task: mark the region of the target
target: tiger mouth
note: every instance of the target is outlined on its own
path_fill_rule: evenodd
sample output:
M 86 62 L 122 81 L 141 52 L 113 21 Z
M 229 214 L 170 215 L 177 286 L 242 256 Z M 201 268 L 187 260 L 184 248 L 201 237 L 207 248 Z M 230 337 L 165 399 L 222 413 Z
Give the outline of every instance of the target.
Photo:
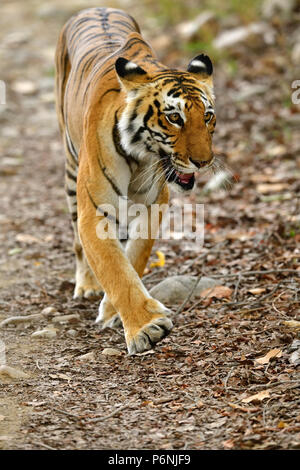
M 195 181 L 195 177 L 194 173 L 183 173 L 175 169 L 171 161 L 170 157 L 164 154 L 165 155 L 161 155 L 162 164 L 164 169 L 166 179 L 168 183 L 173 183 L 177 184 L 182 188 L 187 191 L 192 189 L 194 185 Z

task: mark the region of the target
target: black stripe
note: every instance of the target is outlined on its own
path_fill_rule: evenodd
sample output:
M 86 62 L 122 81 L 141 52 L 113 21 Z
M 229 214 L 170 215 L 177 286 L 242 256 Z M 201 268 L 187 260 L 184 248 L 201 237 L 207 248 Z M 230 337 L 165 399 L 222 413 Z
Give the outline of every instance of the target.
M 87 187 L 88 186 L 85 186 L 89 197 L 93 205 L 96 209 L 98 211 L 102 213 L 104 217 L 115 222 L 118 225 L 120 225 L 119 220 L 115 217 L 112 216 L 105 211 L 103 211 L 100 206 L 96 204 L 89 191 Z
M 130 154 L 129 156 L 124 149 L 121 144 L 119 131 L 118 128 L 118 124 L 117 111 L 115 114 L 115 120 L 112 132 L 112 135 L 115 148 L 117 153 L 124 158 L 131 172 L 132 172 L 131 165 L 131 161 L 133 161 L 137 164 L 138 164 L 137 160 L 133 158 Z
M 152 105 L 149 105 L 147 112 L 144 117 L 144 120 L 143 120 L 145 128 L 148 128 L 147 123 L 148 125 L 148 122 L 153 115 L 154 113 Z
M 68 195 L 69 196 L 71 197 L 76 196 L 76 191 L 72 190 L 67 187 L 66 190 L 66 191 Z
M 72 174 L 68 169 L 66 169 L 66 173 L 68 177 L 76 183 L 77 183 L 77 176 Z
M 124 196 L 118 187 L 108 174 L 106 173 L 107 169 L 105 167 L 101 167 L 100 161 L 98 159 L 100 167 L 101 168 L 104 175 L 109 182 L 112 187 L 112 189 L 120 196 Z
M 74 24 L 71 28 L 70 32 L 74 29 L 72 28 L 76 28 L 74 32 L 71 35 L 68 41 L 70 47 L 72 47 L 73 43 L 74 40 L 78 33 L 82 32 L 82 28 L 80 28 L 81 24 L 88 22 L 96 22 L 95 18 L 91 18 L 87 17 L 89 18 L 83 18 L 74 23 Z M 97 25 L 97 26 L 99 29 L 99 25 Z

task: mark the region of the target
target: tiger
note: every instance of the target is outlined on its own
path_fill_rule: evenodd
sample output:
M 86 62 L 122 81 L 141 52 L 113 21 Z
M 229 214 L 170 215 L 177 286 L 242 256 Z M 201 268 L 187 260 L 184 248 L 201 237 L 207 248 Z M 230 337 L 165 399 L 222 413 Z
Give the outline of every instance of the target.
M 65 189 L 74 232 L 74 247 L 76 266 L 74 298 L 102 298 L 96 320 L 103 328 L 123 326 L 128 354 L 133 355 L 149 350 L 170 333 L 173 326 L 170 310 L 151 296 L 141 281 L 156 237 L 151 234 L 143 238 L 130 238 L 130 232 L 125 236 L 104 238 L 97 235 L 97 223 L 113 221 L 118 224 L 118 206 L 120 198 L 146 205 L 148 222 L 152 223 L 151 206 L 155 204 L 160 208 L 169 203 L 169 188 L 187 195 L 195 185 L 195 173 L 211 167 L 213 163 L 212 137 L 216 122 L 214 107 L 213 66 L 210 58 L 202 52 L 190 61 L 185 72 L 161 64 L 152 48 L 143 38 L 138 24 L 130 14 L 115 8 L 96 7 L 83 10 L 71 17 L 62 28 L 57 43 L 55 58 L 56 80 L 55 91 L 58 121 L 66 155 L 65 166 Z M 116 209 L 113 213 L 101 209 L 103 203 Z M 158 230 L 163 216 L 161 212 L 154 229 Z

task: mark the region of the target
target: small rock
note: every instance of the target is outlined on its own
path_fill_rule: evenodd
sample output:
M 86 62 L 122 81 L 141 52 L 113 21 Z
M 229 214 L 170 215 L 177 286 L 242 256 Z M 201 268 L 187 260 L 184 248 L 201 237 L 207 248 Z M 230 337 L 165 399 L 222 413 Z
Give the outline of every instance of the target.
M 297 66 L 298 66 L 300 62 L 300 43 L 298 43 L 294 45 L 292 50 L 291 55 L 292 60 L 296 67 Z
M 197 277 L 189 275 L 181 275 L 177 276 L 173 276 L 165 279 L 157 285 L 150 290 L 150 294 L 156 299 L 163 303 L 172 304 L 178 304 L 184 301 L 191 291 L 193 287 L 197 281 Z M 202 291 L 215 286 L 219 283 L 213 279 L 206 277 L 202 277 L 199 282 L 192 297 L 200 295 Z
M 66 335 L 70 337 L 74 337 L 78 336 L 78 332 L 76 330 L 72 329 L 68 330 L 68 332 L 67 330 Z
M 293 10 L 295 6 L 295 0 L 264 0 L 262 4 L 262 16 L 267 19 L 271 19 L 274 15 L 278 15 L 281 17 L 285 17 L 283 18 L 288 19 L 291 17 Z
M 297 366 L 300 364 L 300 349 L 298 349 L 291 354 L 289 358 L 289 361 L 292 365 Z
M 267 44 L 271 44 L 274 43 L 275 37 L 275 32 L 271 26 L 263 22 L 258 23 L 252 23 L 246 26 L 239 27 L 220 33 L 217 37 L 213 42 L 213 46 L 217 49 L 222 49 L 232 47 L 244 42 L 251 36 L 253 35 L 262 37 L 263 41 Z
M 95 359 L 95 355 L 93 351 L 88 353 L 87 353 L 78 357 L 77 359 L 81 361 L 94 361 Z
M 181 23 L 177 26 L 176 31 L 181 38 L 185 40 L 189 40 L 207 23 L 215 19 L 215 14 L 211 11 L 204 11 L 197 16 L 192 20 Z
M 105 348 L 102 352 L 101 354 L 103 355 L 114 356 L 118 356 L 122 355 L 122 352 L 116 349 L 112 348 Z
M 0 375 L 5 375 L 11 378 L 22 379 L 28 378 L 29 376 L 30 375 L 20 370 L 6 365 L 2 365 L 1 367 L 0 365 Z
M 25 95 L 32 95 L 36 93 L 37 91 L 37 87 L 35 83 L 31 81 L 24 80 L 20 81 L 22 80 L 18 81 L 17 81 L 12 84 L 12 89 L 17 93 L 19 93 Z
M 52 318 L 52 322 L 58 323 L 71 322 L 76 322 L 80 320 L 80 316 L 77 312 L 76 314 L 64 315 L 59 315 L 55 316 Z
M 57 330 L 54 328 L 46 328 L 42 330 L 38 330 L 31 334 L 33 335 L 30 336 L 38 338 L 40 337 L 51 338 L 56 337 L 57 333 Z
M 31 314 L 33 315 L 16 316 L 10 317 L 4 320 L 0 323 L 0 328 L 9 324 L 15 324 L 29 322 L 38 320 L 42 318 L 42 314 Z
M 41 313 L 44 315 L 48 315 L 56 313 L 58 313 L 56 309 L 54 307 L 50 306 L 45 308 L 44 308 Z
M 292 365 L 297 366 L 300 364 L 300 340 L 296 339 L 292 342 L 292 343 L 289 348 L 289 351 L 293 351 L 291 355 L 289 357 L 289 361 Z

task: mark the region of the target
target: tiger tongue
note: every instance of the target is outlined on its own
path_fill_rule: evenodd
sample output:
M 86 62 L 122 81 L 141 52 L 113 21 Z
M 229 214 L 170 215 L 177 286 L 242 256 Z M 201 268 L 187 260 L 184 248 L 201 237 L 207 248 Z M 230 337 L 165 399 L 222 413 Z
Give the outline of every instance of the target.
M 190 181 L 193 177 L 193 173 L 185 173 L 187 174 L 179 173 L 179 172 L 175 170 L 175 172 L 177 176 L 181 183 L 182 183 L 186 184 L 190 182 Z

